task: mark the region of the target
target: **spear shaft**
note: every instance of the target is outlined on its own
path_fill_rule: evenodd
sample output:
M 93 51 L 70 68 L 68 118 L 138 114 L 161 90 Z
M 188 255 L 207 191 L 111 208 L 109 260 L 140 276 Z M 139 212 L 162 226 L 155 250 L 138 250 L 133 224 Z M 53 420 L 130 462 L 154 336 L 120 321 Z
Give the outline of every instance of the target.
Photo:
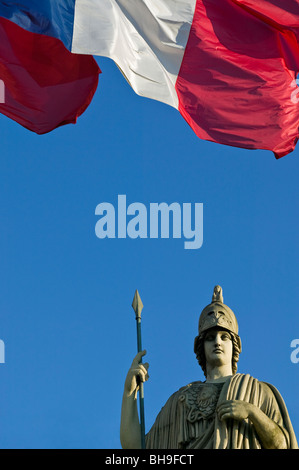
M 139 295 L 138 291 L 136 290 L 132 305 L 135 312 L 136 317 L 137 333 L 137 347 L 138 353 L 142 351 L 141 325 L 141 312 L 143 308 L 143 305 Z M 141 380 L 139 383 L 139 397 L 140 417 L 141 439 L 141 445 L 142 449 L 145 449 L 145 419 L 144 414 L 145 416 L 144 409 L 144 390 L 143 383 Z M 142 363 L 142 358 L 141 361 Z

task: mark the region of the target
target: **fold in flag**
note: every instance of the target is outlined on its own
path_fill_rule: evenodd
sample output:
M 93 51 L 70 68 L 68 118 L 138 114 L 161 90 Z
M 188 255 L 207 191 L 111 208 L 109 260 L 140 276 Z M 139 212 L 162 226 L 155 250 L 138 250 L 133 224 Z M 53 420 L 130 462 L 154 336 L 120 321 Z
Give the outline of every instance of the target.
M 1 89 L 0 112 L 27 128 L 39 134 L 44 134 L 64 124 L 75 123 L 77 119 L 84 111 L 90 103 L 98 85 L 98 78 L 100 71 L 97 64 L 92 56 L 71 54 L 70 49 L 74 11 L 70 7 L 73 2 L 59 1 L 54 2 L 37 0 L 33 1 L 0 1 L 0 85 Z
M 136 93 L 142 96 L 160 101 L 176 108 L 198 136 L 202 139 L 242 148 L 272 150 L 278 159 L 294 150 L 298 138 L 299 116 L 299 96 L 296 77 L 299 69 L 299 0 L 189 0 L 61 0 L 51 1 L 27 0 L 7 2 L 0 0 L 0 16 L 31 34 L 39 35 L 41 42 L 48 39 L 76 54 L 105 56 L 114 60 Z M 41 69 L 37 82 L 45 77 L 41 67 L 47 64 L 47 58 L 39 53 L 34 55 Z M 20 62 L 18 47 L 22 41 L 14 37 L 14 47 L 10 46 Z M 63 64 L 61 60 L 57 60 L 61 66 L 59 75 L 63 75 Z M 88 65 L 80 70 L 88 74 Z M 49 44 L 45 49 L 50 53 L 52 49 Z M 12 70 L 16 73 L 23 67 L 17 62 L 19 70 Z M 57 57 L 54 49 L 52 60 Z M 66 99 L 62 108 L 69 104 Z

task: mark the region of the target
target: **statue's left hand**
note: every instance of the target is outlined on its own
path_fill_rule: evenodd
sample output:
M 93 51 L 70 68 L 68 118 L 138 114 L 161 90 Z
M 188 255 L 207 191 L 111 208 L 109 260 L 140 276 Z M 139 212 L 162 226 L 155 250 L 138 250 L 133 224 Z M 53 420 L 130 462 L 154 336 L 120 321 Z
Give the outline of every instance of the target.
M 217 413 L 220 420 L 225 420 L 230 418 L 238 420 L 243 420 L 248 418 L 253 425 L 262 444 L 262 447 L 268 449 L 282 449 L 287 448 L 286 438 L 280 427 L 272 420 L 259 408 L 254 405 L 244 401 L 238 400 L 227 400 L 219 404 L 217 408 Z
M 249 417 L 252 410 L 252 404 L 239 400 L 229 400 L 219 404 L 217 408 L 217 412 L 220 420 L 224 420 L 230 418 L 238 420 L 243 420 Z

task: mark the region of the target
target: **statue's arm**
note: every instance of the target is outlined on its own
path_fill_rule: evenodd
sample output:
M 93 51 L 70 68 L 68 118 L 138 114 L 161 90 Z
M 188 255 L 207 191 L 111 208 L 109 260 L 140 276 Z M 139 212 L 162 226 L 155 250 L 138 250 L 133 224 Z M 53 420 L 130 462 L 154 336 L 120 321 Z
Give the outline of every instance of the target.
M 221 403 L 218 407 L 218 415 L 221 420 L 229 419 L 230 418 L 239 420 L 248 419 L 252 423 L 259 438 L 263 448 L 268 449 L 282 449 L 287 448 L 287 444 L 285 436 L 280 427 L 272 420 L 258 407 L 250 403 L 239 400 L 229 400 Z
M 283 449 L 287 448 L 287 444 L 285 436 L 281 428 L 262 411 L 257 407 L 252 404 L 249 408 L 249 414 L 248 418 L 252 423 L 261 442 L 263 447 L 267 449 Z
M 123 395 L 121 413 L 120 438 L 122 449 L 141 449 L 141 433 L 138 413 L 137 404 L 137 394 L 139 381 L 145 382 L 148 378 L 147 368 L 148 370 L 148 363 L 140 364 L 141 358 L 145 355 L 145 351 L 137 354 L 133 361 L 126 378 Z

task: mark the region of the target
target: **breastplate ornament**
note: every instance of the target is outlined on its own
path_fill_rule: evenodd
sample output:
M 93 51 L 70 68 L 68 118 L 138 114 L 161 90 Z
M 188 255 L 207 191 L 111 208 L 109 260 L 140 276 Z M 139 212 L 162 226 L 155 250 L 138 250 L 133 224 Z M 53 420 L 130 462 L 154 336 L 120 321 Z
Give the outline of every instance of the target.
M 214 417 L 215 411 L 220 392 L 220 388 L 215 385 L 208 383 L 194 383 L 187 386 L 183 391 L 179 398 L 180 402 L 186 407 L 187 415 L 187 420 L 192 423 L 202 419 L 206 420 Z

